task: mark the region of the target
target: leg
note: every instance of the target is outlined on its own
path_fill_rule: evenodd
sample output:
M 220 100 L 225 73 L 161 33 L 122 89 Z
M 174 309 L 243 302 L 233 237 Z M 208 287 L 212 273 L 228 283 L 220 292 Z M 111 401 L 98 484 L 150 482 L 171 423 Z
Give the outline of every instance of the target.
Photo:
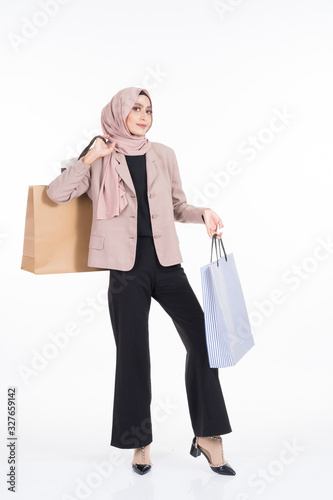
M 152 440 L 152 429 L 150 409 L 151 397 L 150 364 L 148 327 L 148 320 L 151 298 L 149 288 L 149 275 L 141 272 L 136 267 L 127 272 L 115 270 L 110 270 L 110 281 L 108 293 L 110 316 L 117 350 L 116 355 L 116 364 L 111 445 L 122 449 L 137 448 L 150 444 Z
M 155 288 L 152 295 L 159 303 L 171 318 L 177 330 L 186 349 L 185 381 L 189 408 L 192 425 L 195 436 L 213 436 L 232 432 L 218 375 L 218 368 L 210 368 L 209 363 L 206 343 L 204 319 L 204 314 L 201 306 L 189 283 L 183 268 L 179 265 L 168 268 L 160 266 L 157 276 Z

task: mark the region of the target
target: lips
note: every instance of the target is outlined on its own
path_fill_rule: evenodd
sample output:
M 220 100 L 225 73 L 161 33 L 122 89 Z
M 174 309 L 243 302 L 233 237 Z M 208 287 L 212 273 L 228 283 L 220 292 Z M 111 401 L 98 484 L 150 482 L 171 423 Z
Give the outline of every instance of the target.
M 141 124 L 137 124 L 138 126 L 142 128 L 146 128 L 146 125 Z

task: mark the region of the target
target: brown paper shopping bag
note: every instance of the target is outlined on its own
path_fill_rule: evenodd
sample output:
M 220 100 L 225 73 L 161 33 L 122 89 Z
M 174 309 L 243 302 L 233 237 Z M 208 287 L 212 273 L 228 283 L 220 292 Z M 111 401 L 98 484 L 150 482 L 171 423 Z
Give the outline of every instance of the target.
M 100 271 L 104 269 L 87 266 L 92 215 L 92 202 L 86 193 L 65 204 L 57 204 L 50 199 L 46 192 L 46 186 L 29 186 L 26 216 L 22 263 L 21 269 L 37 274 L 49 274 Z

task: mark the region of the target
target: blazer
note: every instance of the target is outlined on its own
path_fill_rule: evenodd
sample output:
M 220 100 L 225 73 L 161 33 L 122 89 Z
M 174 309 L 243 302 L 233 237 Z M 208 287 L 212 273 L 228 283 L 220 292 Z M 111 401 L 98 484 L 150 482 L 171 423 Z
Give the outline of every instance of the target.
M 124 182 L 128 204 L 119 215 L 107 220 L 97 220 L 97 202 L 103 175 L 102 158 L 97 159 L 90 165 L 84 165 L 82 159 L 78 160 L 64 171 L 47 186 L 46 191 L 49 198 L 57 204 L 64 204 L 85 193 L 91 198 L 93 206 L 93 212 L 87 266 L 92 267 L 128 271 L 133 268 L 136 256 L 137 230 L 137 202 L 136 193 L 124 153 L 113 152 L 118 163 L 116 170 Z M 206 207 L 198 207 L 188 204 L 182 185 L 177 161 L 175 153 L 170 147 L 156 142 L 151 142 L 151 147 L 146 153 L 147 193 L 151 219 L 153 239 L 158 259 L 162 266 L 169 266 L 184 262 L 179 247 L 180 242 L 175 227 L 175 222 L 204 224 L 203 211 Z

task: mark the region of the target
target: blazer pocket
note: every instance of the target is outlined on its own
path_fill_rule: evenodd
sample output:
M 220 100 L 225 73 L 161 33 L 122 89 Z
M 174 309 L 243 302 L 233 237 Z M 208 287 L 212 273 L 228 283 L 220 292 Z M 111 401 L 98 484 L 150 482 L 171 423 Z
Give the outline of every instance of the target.
M 99 249 L 99 250 L 103 249 L 104 245 L 104 241 L 105 237 L 103 236 L 91 235 L 90 239 L 89 248 Z

